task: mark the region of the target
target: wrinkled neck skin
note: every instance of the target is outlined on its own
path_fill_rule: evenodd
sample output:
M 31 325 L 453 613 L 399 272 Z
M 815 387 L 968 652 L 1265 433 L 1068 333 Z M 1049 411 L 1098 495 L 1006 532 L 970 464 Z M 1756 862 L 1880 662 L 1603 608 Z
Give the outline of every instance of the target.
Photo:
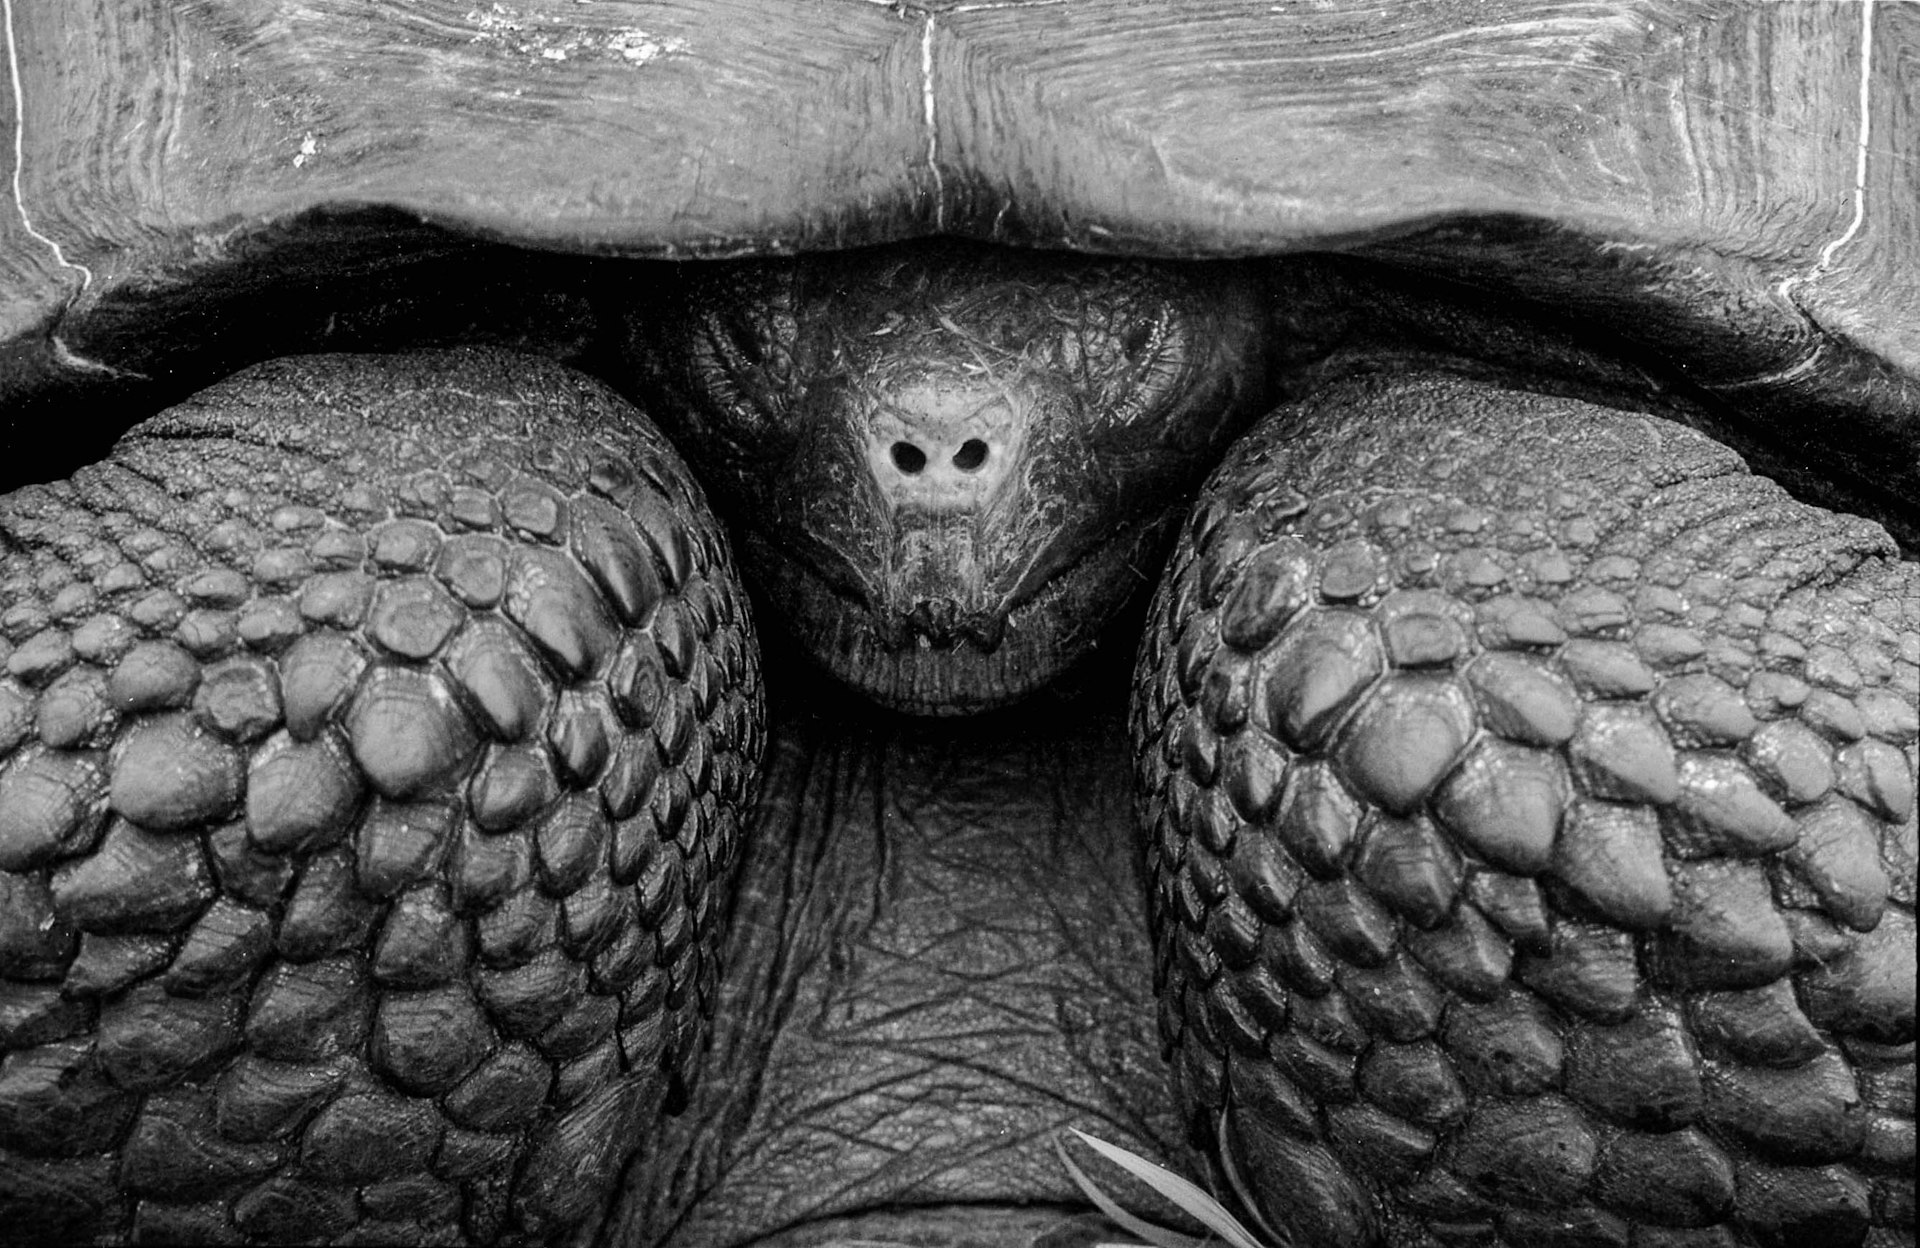
M 834 698 L 829 676 L 796 671 L 777 640 L 766 661 L 788 675 L 776 693 L 761 801 L 745 838 L 711 1039 L 685 1111 L 658 1121 L 589 1242 L 597 1248 L 823 1248 L 827 1245 L 1088 1245 L 1114 1237 L 1058 1164 L 1053 1141 L 1071 1125 L 1194 1174 L 1201 1163 L 1186 1153 L 1154 1022 L 1153 971 L 1131 815 L 1124 719 L 1128 656 L 1107 645 L 1056 685 L 1004 712 L 940 721 L 861 715 Z M 1123 1181 L 1113 1189 L 1135 1209 L 1164 1217 L 1167 1209 Z
M 882 706 L 922 714 L 969 713 L 1009 703 L 1044 685 L 1087 652 L 1116 609 L 1151 580 L 1172 526 L 1201 478 L 1269 400 L 1272 353 L 1263 296 L 1249 269 L 1226 265 L 1162 265 L 946 244 L 693 269 L 669 313 L 648 320 L 636 353 L 651 372 L 656 417 L 697 456 L 735 525 L 750 578 L 819 665 Z

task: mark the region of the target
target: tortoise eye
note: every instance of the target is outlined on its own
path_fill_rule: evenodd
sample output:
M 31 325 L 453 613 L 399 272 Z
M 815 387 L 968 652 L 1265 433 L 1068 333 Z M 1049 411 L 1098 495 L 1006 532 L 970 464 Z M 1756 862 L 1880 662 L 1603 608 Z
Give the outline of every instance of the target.
M 745 459 L 777 457 L 791 440 L 792 364 L 789 329 L 778 316 L 743 315 L 730 309 L 708 311 L 687 343 L 686 365 L 694 401 L 703 413 L 702 420 Z
M 1130 326 L 1121 337 L 1121 346 L 1129 361 L 1137 363 L 1160 336 L 1161 322 L 1157 319 L 1139 321 Z

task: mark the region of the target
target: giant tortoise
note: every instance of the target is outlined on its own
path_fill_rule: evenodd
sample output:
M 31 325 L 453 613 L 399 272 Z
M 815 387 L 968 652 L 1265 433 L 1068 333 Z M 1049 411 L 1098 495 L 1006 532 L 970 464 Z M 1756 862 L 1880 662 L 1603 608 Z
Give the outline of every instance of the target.
M 1186 1171 L 1272 1245 L 1912 1245 L 1915 772 L 1920 675 L 1919 9 L 1896 4 L 903 2 L 5 0 L 10 198 L 0 216 L 0 438 L 0 1170 L 4 1242 L 1076 1245 L 1113 1235 L 1061 1165 L 1070 1125 Z M 1135 1212 L 1191 1230 L 1186 1215 L 1117 1173 L 1107 1184 Z

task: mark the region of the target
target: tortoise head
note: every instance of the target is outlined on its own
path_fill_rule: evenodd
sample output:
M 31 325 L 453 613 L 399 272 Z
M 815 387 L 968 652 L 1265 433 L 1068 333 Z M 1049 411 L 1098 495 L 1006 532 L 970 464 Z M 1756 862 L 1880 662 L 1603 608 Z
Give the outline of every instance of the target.
M 655 414 L 700 465 L 734 519 L 744 560 L 773 608 L 822 666 L 882 704 L 917 713 L 964 713 L 1003 704 L 1044 685 L 1093 645 L 1105 622 L 1150 576 L 1181 503 L 1267 396 L 1268 357 L 1259 289 L 1245 267 L 1157 265 L 952 244 L 791 261 L 691 267 L 671 314 L 646 318 L 637 353 L 654 371 Z

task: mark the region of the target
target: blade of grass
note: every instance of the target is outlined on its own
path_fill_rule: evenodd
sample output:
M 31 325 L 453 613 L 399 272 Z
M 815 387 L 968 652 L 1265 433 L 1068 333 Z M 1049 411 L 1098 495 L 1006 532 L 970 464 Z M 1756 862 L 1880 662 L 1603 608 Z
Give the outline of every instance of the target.
M 1209 1228 L 1232 1248 L 1265 1248 L 1247 1229 L 1209 1194 L 1191 1182 L 1138 1155 L 1078 1129 L 1069 1127 L 1073 1134 L 1109 1162 L 1128 1172 Z M 1110 1220 L 1159 1248 L 1197 1248 L 1211 1241 L 1193 1239 L 1150 1225 L 1118 1208 L 1073 1162 L 1056 1136 L 1056 1148 L 1071 1177 Z
M 1055 1136 L 1054 1143 L 1062 1165 L 1086 1197 L 1097 1206 L 1107 1219 L 1156 1248 L 1206 1248 L 1211 1240 L 1188 1237 L 1145 1221 L 1127 1212 L 1114 1202 L 1100 1186 L 1083 1172 L 1069 1156 L 1060 1137 Z M 1140 1248 L 1136 1245 L 1102 1244 L 1094 1248 Z
M 1290 1236 L 1274 1228 L 1265 1218 L 1261 1209 L 1244 1182 L 1234 1161 L 1235 1150 L 1229 1146 L 1227 1113 L 1223 1109 L 1216 1117 L 1217 1156 L 1232 1190 L 1255 1223 L 1259 1233 L 1278 1248 L 1293 1248 L 1293 1242 Z

